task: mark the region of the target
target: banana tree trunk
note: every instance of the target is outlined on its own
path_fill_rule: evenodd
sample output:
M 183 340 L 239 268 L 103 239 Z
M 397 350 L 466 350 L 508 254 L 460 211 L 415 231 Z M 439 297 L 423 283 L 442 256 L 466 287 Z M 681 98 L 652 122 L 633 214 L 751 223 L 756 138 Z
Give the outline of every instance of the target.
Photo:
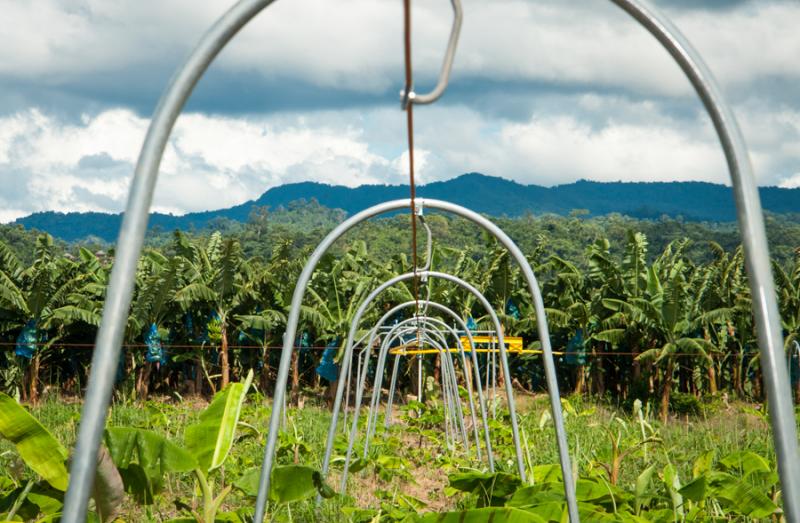
M 795 400 L 795 404 L 800 404 L 800 379 L 797 379 L 794 386 Z
M 715 364 L 713 358 L 708 365 L 708 372 L 709 390 L 712 395 L 716 395 L 718 392 Z
M 640 353 L 638 341 L 632 347 L 633 362 L 632 367 L 633 373 L 632 371 L 634 385 L 638 383 L 641 379 L 642 375 L 641 363 L 638 357 Z
M 602 355 L 598 357 L 597 347 L 592 347 L 593 361 L 593 368 L 592 372 L 593 376 L 592 378 L 593 384 L 592 390 L 599 396 L 604 396 L 606 387 L 605 380 L 604 358 Z
M 194 391 L 197 396 L 201 396 L 203 392 L 203 378 L 205 373 L 202 358 L 203 360 L 203 356 L 202 351 L 204 348 L 198 351 L 195 362 Z
M 662 422 L 666 424 L 669 411 L 669 403 L 672 385 L 673 383 L 673 377 L 675 361 L 673 356 L 669 356 L 667 366 L 662 382 L 661 413 Z
M 225 388 L 228 384 L 230 380 L 230 373 L 228 352 L 227 326 L 226 322 L 222 322 L 221 329 L 221 347 L 220 352 L 221 374 L 221 385 L 220 390 Z
M 149 393 L 149 386 L 150 376 L 153 364 L 145 361 L 139 369 L 135 388 L 137 397 L 141 401 L 146 400 Z
M 576 382 L 574 390 L 574 394 L 583 394 L 585 389 L 586 377 L 586 369 L 585 365 L 578 365 L 576 368 Z
M 733 364 L 734 364 L 733 374 L 734 380 L 734 388 L 737 395 L 740 398 L 744 396 L 743 377 L 743 351 L 741 348 L 735 355 Z
M 29 403 L 34 404 L 38 403 L 38 387 L 40 363 L 40 352 L 37 350 L 33 355 L 29 366 L 28 379 L 28 399 Z

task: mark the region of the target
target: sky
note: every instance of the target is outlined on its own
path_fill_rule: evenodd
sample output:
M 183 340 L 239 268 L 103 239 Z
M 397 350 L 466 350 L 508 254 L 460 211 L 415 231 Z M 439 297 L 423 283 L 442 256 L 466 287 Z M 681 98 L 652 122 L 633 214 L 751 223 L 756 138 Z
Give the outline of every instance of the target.
M 464 22 L 450 85 L 438 103 L 414 109 L 418 184 L 449 179 L 466 172 L 480 172 L 525 183 L 550 186 L 586 179 L 602 181 L 701 181 L 729 183 L 723 155 L 707 115 L 680 70 L 655 40 L 608 0 L 464 0 Z M 401 0 L 279 0 L 246 26 L 221 54 L 198 85 L 175 128 L 161 166 L 153 210 L 175 214 L 228 207 L 250 200 L 277 185 L 308 180 L 349 186 L 405 183 L 408 171 L 405 119 L 397 97 L 403 81 Z M 119 212 L 124 208 L 128 186 L 150 117 L 166 84 L 207 28 L 234 2 L 226 0 L 0 0 L 0 185 L 0 223 L 45 210 Z M 656 2 L 698 49 L 716 77 L 741 126 L 760 185 L 800 187 L 800 33 L 800 2 L 789 0 L 660 0 Z M 417 91 L 425 92 L 435 85 L 452 20 L 448 0 L 418 0 L 413 3 L 413 60 Z

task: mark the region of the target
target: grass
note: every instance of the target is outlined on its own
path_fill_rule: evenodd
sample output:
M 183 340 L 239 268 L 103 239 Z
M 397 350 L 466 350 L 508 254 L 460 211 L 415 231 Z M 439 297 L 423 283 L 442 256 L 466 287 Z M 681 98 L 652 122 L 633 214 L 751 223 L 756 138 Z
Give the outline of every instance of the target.
M 662 425 L 644 404 L 643 421 L 631 410 L 573 396 L 564 401 L 565 421 L 573 463 L 581 475 L 608 474 L 613 460 L 613 439 L 622 452 L 633 449 L 619 464 L 617 484 L 631 491 L 640 472 L 655 463 L 658 471 L 671 462 L 682 479 L 691 479 L 694 460 L 710 449 L 719 457 L 741 450 L 749 450 L 775 461 L 768 421 L 755 404 L 715 402 L 705 406 L 699 415 L 677 417 Z M 403 503 L 436 510 L 453 509 L 464 505 L 464 498 L 447 491 L 447 475 L 464 466 L 480 467 L 484 465 L 468 461 L 463 448 L 450 451 L 442 447 L 440 429 L 409 413 L 397 415 L 401 418 L 388 432 L 380 428 L 370 452 L 372 466 L 349 477 L 348 496 L 335 498 L 315 512 L 313 502 L 300 502 L 277 508 L 272 514 L 275 521 L 348 521 L 342 510 L 346 506 L 390 509 Z M 301 408 L 290 408 L 279 446 L 278 462 L 284 465 L 296 461 L 320 469 L 331 414 L 314 400 L 320 395 L 309 395 Z M 166 400 L 143 403 L 116 402 L 110 410 L 109 425 L 155 429 L 180 445 L 185 427 L 194 421 L 207 402 L 198 399 Z M 243 410 L 239 438 L 227 461 L 214 480 L 228 485 L 247 470 L 261 465 L 270 402 L 257 394 L 251 394 Z M 526 449 L 526 461 L 529 467 L 559 462 L 547 396 L 518 397 L 518 411 Z M 171 476 L 154 505 L 145 508 L 126 501 L 122 516 L 125 521 L 162 521 L 180 515 L 175 503 L 191 506 L 197 503 L 196 489 L 190 474 Z M 31 411 L 65 446 L 73 446 L 80 414 L 80 405 L 49 396 Z M 493 424 L 493 442 L 499 470 L 516 471 L 509 420 L 500 417 Z M 0 442 L 0 475 L 16 476 L 19 466 L 12 448 L 7 442 Z M 253 500 L 234 488 L 222 510 L 252 512 Z M 338 490 L 338 468 L 334 468 L 328 482 Z M 341 455 L 345 447 L 344 435 L 338 438 L 336 454 Z M 655 440 L 642 447 L 645 437 Z

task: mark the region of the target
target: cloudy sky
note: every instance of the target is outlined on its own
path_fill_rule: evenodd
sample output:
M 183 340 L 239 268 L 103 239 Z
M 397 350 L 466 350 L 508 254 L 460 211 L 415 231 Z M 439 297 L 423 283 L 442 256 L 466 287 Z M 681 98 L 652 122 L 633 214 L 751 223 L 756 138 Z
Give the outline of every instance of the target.
M 465 18 L 450 88 L 438 103 L 415 110 L 419 179 L 423 183 L 477 171 L 528 183 L 554 185 L 578 180 L 699 180 L 726 183 L 724 160 L 713 131 L 687 81 L 656 42 L 607 0 L 464 0 Z M 402 1 L 396 0 L 280 0 L 247 26 L 211 67 L 179 119 L 161 169 L 154 210 L 179 213 L 232 206 L 256 197 L 274 185 L 307 180 L 337 184 L 400 183 L 406 180 L 405 120 L 396 95 L 402 84 Z M 0 185 L 0 221 L 5 222 L 39 210 L 118 212 L 123 208 L 133 165 L 160 92 L 205 29 L 232 4 L 232 0 L 0 0 Z M 659 4 L 701 52 L 720 83 L 740 122 L 761 185 L 800 186 L 800 95 L 800 3 L 795 0 L 660 0 Z M 414 10 L 414 64 L 418 91 L 427 91 L 435 82 L 448 35 L 451 12 L 447 0 L 417 0 Z

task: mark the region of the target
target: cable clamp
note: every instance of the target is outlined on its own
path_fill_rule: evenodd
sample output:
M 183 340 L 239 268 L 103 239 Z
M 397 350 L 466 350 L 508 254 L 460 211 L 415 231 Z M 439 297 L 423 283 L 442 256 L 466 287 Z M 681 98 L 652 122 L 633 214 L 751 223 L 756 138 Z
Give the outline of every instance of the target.
M 413 89 L 408 90 L 404 88 L 400 90 L 401 109 L 405 111 L 408 109 L 409 104 L 413 102 L 416 98 L 416 94 Z

